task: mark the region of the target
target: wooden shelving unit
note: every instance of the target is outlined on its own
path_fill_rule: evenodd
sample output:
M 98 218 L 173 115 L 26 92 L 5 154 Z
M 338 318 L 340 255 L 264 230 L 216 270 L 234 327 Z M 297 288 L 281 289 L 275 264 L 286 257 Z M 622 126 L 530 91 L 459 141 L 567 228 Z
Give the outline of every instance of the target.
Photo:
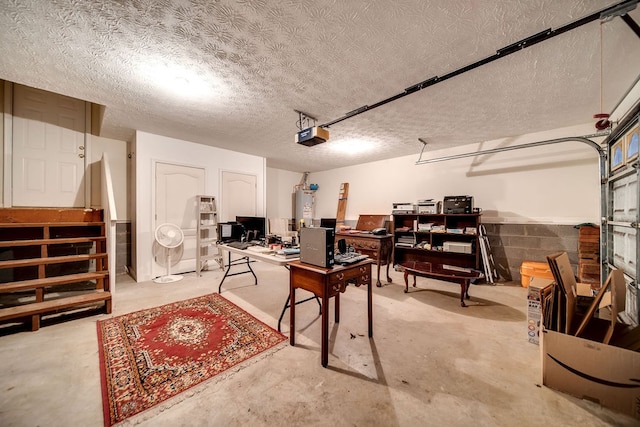
M 42 318 L 73 309 L 100 309 L 107 314 L 111 312 L 111 297 L 109 281 L 105 229 L 101 211 L 95 212 L 91 217 L 80 210 L 48 209 L 11 209 L 2 209 L 0 217 L 0 297 L 4 298 L 0 314 L 0 323 L 28 323 L 33 331 L 39 330 Z
M 481 265 L 480 249 L 478 242 L 478 231 L 480 224 L 480 213 L 472 214 L 393 214 L 394 240 L 394 264 L 399 264 L 406 261 L 420 261 L 433 262 L 467 268 L 480 269 Z M 458 248 L 467 247 L 470 253 L 458 252 L 450 249 L 454 247 Z

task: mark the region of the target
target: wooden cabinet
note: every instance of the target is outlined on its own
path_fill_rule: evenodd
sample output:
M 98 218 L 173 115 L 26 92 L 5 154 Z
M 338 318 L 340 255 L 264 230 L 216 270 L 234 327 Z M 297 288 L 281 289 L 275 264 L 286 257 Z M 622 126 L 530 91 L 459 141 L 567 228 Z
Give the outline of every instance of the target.
M 215 197 L 200 195 L 196 196 L 197 202 L 197 227 L 196 240 L 197 238 L 196 271 L 197 275 L 201 277 L 201 272 L 207 268 L 207 261 L 214 260 L 222 267 L 223 263 L 221 253 L 217 246 L 217 214 Z
M 387 265 L 387 273 L 386 271 L 387 282 L 391 283 L 392 279 L 389 275 L 389 265 L 391 264 L 393 244 L 391 235 L 377 235 L 361 233 L 357 234 L 343 233 L 336 233 L 336 242 L 341 239 L 345 239 L 347 245 L 353 247 L 354 251 L 370 257 L 376 262 L 377 268 L 377 273 L 376 286 L 381 288 L 380 275 L 381 266 Z
M 480 248 L 478 242 L 478 234 L 481 214 L 393 214 L 394 265 L 407 261 L 424 261 L 467 268 L 480 269 Z

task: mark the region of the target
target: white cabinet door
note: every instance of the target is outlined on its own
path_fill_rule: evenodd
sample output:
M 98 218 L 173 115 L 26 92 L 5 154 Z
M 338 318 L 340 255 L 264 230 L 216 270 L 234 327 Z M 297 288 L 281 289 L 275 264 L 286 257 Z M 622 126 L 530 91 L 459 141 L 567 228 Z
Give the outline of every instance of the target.
M 157 162 L 155 169 L 155 194 L 154 233 L 157 226 L 164 223 L 172 223 L 180 227 L 184 235 L 184 241 L 182 245 L 171 252 L 171 273 L 183 273 L 195 270 L 196 256 L 197 205 L 196 196 L 205 192 L 205 170 L 201 168 Z M 166 251 L 157 244 L 154 238 L 153 245 L 154 260 L 152 264 L 152 278 L 167 274 Z
M 253 175 L 224 171 L 223 170 L 222 175 L 221 210 L 221 217 L 221 222 L 234 221 L 236 216 L 257 216 L 257 176 Z

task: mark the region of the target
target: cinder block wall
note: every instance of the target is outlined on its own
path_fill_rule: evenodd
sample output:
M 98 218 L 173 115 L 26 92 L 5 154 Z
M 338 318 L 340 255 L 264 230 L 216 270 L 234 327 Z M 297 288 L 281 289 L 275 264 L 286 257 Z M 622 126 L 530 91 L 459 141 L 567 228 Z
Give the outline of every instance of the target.
M 492 224 L 484 223 L 491 247 L 495 263 L 499 273 L 501 281 L 506 280 L 520 281 L 520 267 L 523 261 L 547 262 L 546 256 L 555 253 L 564 251 L 568 253 L 575 275 L 578 262 L 578 238 L 579 230 L 571 225 L 518 224 Z

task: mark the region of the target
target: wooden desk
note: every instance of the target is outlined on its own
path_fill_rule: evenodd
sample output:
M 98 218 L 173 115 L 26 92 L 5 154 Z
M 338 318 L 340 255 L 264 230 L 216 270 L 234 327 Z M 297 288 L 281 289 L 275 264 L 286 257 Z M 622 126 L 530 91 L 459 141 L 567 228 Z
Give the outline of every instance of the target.
M 321 299 L 322 334 L 321 341 L 321 365 L 326 368 L 328 364 L 328 347 L 329 337 L 328 305 L 330 297 L 335 297 L 335 322 L 339 324 L 340 294 L 344 292 L 349 284 L 353 284 L 358 287 L 362 285 L 367 285 L 368 317 L 368 337 L 373 337 L 372 310 L 371 266 L 373 262 L 370 258 L 348 266 L 335 266 L 331 268 L 318 267 L 298 261 L 289 262 L 290 274 L 290 345 L 295 346 L 295 310 L 296 306 L 295 291 L 299 288 L 309 291 Z
M 389 275 L 389 267 L 392 263 L 393 245 L 393 236 L 389 234 L 387 235 L 374 235 L 370 233 L 336 233 L 336 241 L 340 239 L 345 239 L 346 243 L 354 247 L 355 251 L 368 256 L 375 261 L 378 269 L 377 274 L 376 286 L 381 288 L 380 275 L 380 270 L 382 266 L 387 265 L 386 274 L 388 283 L 393 282 Z
M 413 261 L 408 261 L 399 265 L 404 269 L 405 293 L 408 293 L 408 275 L 414 275 L 413 287 L 416 287 L 416 276 L 427 277 L 457 283 L 461 286 L 461 292 L 460 299 L 462 307 L 466 307 L 464 299 L 469 299 L 468 291 L 471 280 L 478 279 L 480 275 L 479 271 L 436 263 Z

